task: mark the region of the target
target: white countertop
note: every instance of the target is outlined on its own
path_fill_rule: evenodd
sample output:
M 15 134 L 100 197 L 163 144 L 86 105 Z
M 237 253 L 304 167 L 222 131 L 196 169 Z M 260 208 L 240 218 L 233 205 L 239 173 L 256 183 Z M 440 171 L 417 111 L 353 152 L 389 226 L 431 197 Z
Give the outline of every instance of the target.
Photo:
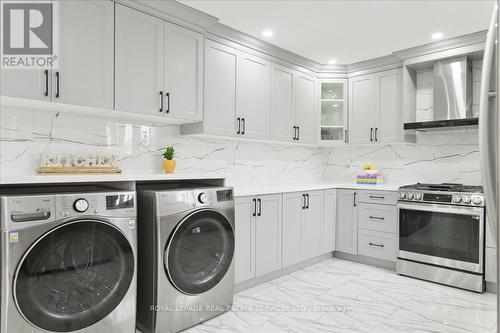
M 283 193 L 305 191 L 319 190 L 341 188 L 349 189 L 370 190 L 398 191 L 400 184 L 381 184 L 373 185 L 350 183 L 320 182 L 314 183 L 288 184 L 252 185 L 235 185 L 227 184 L 234 187 L 234 196 L 237 197 L 278 193 Z
M 199 174 L 189 174 L 175 173 L 171 174 L 161 173 L 122 173 L 118 174 L 36 174 L 28 175 L 24 174 L 18 175 L 13 174 L 7 175 L 0 175 L 0 185 L 31 184 L 42 184 L 65 183 L 82 183 L 86 182 L 90 183 L 97 182 L 112 182 L 135 181 L 159 181 L 213 179 L 223 179 L 223 176 L 211 176 Z

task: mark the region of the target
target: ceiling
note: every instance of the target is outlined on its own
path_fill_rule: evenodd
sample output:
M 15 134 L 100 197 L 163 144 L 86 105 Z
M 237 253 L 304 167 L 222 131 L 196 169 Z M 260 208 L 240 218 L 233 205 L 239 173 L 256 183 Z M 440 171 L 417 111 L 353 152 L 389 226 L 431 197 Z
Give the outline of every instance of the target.
M 219 18 L 221 23 L 317 62 L 326 64 L 333 58 L 337 64 L 349 64 L 386 55 L 399 50 L 432 42 L 431 34 L 442 31 L 445 39 L 487 29 L 495 0 L 365 0 L 235 0 L 178 0 L 182 3 Z M 262 32 L 267 29 L 272 30 L 274 36 L 266 38 L 262 36 Z

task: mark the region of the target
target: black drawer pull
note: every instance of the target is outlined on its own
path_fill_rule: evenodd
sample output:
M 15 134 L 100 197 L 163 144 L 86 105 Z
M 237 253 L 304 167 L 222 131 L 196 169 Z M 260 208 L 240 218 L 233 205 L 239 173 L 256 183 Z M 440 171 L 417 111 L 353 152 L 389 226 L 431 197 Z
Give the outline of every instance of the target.
M 383 217 L 369 216 L 370 219 L 383 220 L 385 220 L 385 218 Z
M 370 242 L 369 241 L 369 245 L 372 246 L 383 248 L 385 246 L 382 244 L 378 244 Z
M 254 210 L 252 214 L 252 216 L 256 216 L 257 212 L 257 201 L 254 197 L 253 201 L 254 205 Z
M 55 98 L 59 98 L 60 96 L 60 73 L 58 71 L 55 73 L 56 79 L 56 89 Z
M 49 92 L 48 93 L 49 85 L 49 71 L 47 70 L 44 71 L 45 81 L 45 89 L 44 96 L 48 96 Z
M 369 198 L 372 199 L 382 199 L 382 200 L 386 198 L 383 196 L 376 196 L 370 195 Z
M 160 98 L 160 107 L 159 112 L 162 113 L 163 111 L 163 106 L 164 108 L 163 103 L 164 103 L 163 100 L 163 91 L 161 91 L 159 92 Z

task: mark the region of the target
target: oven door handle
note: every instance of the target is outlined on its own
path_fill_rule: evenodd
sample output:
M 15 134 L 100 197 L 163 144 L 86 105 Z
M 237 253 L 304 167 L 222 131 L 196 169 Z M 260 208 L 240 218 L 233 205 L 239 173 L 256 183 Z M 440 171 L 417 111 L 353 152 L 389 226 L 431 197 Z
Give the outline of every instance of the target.
M 484 207 L 455 206 L 435 204 L 422 204 L 398 203 L 398 210 L 404 209 L 411 210 L 423 211 L 434 212 L 455 214 L 468 215 L 481 215 L 481 218 L 484 214 Z

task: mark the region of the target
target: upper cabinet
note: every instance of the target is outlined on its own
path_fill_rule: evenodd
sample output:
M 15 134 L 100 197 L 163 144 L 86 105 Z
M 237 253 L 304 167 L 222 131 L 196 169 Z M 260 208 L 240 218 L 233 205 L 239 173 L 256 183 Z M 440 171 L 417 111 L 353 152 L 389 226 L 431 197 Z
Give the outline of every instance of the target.
M 320 95 L 320 106 L 320 141 L 322 145 L 326 144 L 347 143 L 347 105 L 346 101 L 347 95 L 347 80 L 329 80 L 327 81 L 318 82 L 318 91 Z
M 113 64 L 114 4 L 110 1 L 58 1 L 60 16 L 58 31 L 60 40 L 59 64 L 58 68 L 47 70 L 2 70 L 1 81 L 1 87 L 2 95 L 16 97 L 111 109 L 113 108 Z
M 119 110 L 150 115 L 164 115 L 174 118 L 196 121 L 202 120 L 203 37 L 199 34 L 171 24 L 144 13 L 116 4 L 115 57 L 115 108 Z
M 370 75 L 352 78 L 349 81 L 350 90 L 349 99 L 349 121 L 348 142 L 352 144 L 379 143 L 387 143 L 400 141 L 403 137 L 402 122 L 402 69 L 396 69 Z
M 316 84 L 315 79 L 306 75 L 300 74 L 295 77 L 294 84 L 295 88 L 294 91 L 296 127 L 297 130 L 296 141 L 302 143 L 312 144 L 316 142 L 316 127 L 317 121 L 315 111 L 315 88 Z

